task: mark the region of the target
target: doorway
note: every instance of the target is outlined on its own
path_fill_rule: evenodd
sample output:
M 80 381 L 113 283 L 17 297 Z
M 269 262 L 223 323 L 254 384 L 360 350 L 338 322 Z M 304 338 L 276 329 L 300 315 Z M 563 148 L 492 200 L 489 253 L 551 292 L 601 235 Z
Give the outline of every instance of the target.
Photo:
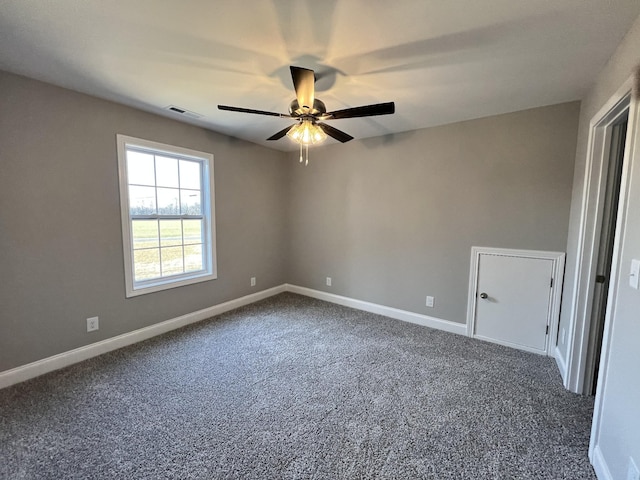
M 591 314 L 589 340 L 587 355 L 587 364 L 585 372 L 585 393 L 592 395 L 596 393 L 598 373 L 602 347 L 602 342 L 609 290 L 618 211 L 621 184 L 629 113 L 628 109 L 623 111 L 609 128 L 611 137 L 606 181 L 603 202 L 603 207 L 596 267 L 596 275 L 593 287 L 593 303 Z
M 569 322 L 561 324 L 556 360 L 562 375 L 564 387 L 575 393 L 592 394 L 598 373 L 602 384 L 603 372 L 596 371 L 606 335 L 607 323 L 602 322 L 604 316 L 609 316 L 613 306 L 606 304 L 614 289 L 618 258 L 620 220 L 624 217 L 629 178 L 629 163 L 625 157 L 629 157 L 629 132 L 633 132 L 637 124 L 637 110 L 630 96 L 634 77 L 630 77 L 593 117 L 590 124 L 580 218 L 576 249 L 574 285 L 569 302 Z M 561 346 L 566 338 L 565 353 Z

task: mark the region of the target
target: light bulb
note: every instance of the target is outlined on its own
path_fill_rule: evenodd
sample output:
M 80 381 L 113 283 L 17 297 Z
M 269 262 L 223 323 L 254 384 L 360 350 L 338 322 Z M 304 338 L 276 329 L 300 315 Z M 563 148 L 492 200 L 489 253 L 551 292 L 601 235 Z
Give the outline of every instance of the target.
M 301 122 L 294 126 L 287 132 L 287 136 L 294 141 L 302 145 L 306 145 L 320 143 L 326 139 L 326 135 L 323 130 L 311 121 L 312 120 L 304 119 Z

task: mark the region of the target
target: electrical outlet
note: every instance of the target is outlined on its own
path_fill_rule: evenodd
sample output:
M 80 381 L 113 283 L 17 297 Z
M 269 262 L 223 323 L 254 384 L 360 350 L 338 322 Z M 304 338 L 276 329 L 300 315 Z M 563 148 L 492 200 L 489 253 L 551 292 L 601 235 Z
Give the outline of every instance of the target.
M 256 286 L 256 277 L 251 277 L 250 280 L 250 286 Z
M 332 278 L 330 277 L 326 277 L 326 285 L 328 286 L 332 286 Z
M 640 480 L 640 473 L 632 457 L 629 457 L 628 469 L 627 476 L 626 480 Z
M 92 318 L 87 318 L 86 323 L 87 321 L 87 332 L 95 331 L 99 329 L 99 317 L 90 317 Z
M 426 306 L 432 308 L 434 307 L 434 297 L 432 296 L 427 296 L 426 299 Z

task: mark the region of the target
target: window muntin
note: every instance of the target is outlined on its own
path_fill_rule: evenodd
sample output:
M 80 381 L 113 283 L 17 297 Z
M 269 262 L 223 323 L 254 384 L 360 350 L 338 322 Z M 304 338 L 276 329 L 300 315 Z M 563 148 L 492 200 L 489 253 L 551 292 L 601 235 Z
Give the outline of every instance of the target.
M 212 155 L 135 138 L 118 135 L 118 147 L 120 174 L 121 201 L 127 296 L 131 296 L 216 278 L 215 263 L 213 202 L 212 187 L 213 159 Z

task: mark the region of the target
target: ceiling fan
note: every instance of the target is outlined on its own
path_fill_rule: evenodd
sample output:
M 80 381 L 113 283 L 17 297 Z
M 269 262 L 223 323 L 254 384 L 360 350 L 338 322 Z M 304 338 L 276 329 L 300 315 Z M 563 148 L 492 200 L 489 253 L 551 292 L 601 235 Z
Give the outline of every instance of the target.
M 296 95 L 289 108 L 289 114 L 285 114 L 223 105 L 217 107 L 221 110 L 297 119 L 297 123 L 283 129 L 271 136 L 267 140 L 278 140 L 286 135 L 300 145 L 300 161 L 303 162 L 302 153 L 303 146 L 307 149 L 307 164 L 308 162 L 308 146 L 323 141 L 329 136 L 343 143 L 353 140 L 352 136 L 323 122 L 330 120 L 393 114 L 395 110 L 395 103 L 391 102 L 369 105 L 328 112 L 323 102 L 315 97 L 315 75 L 313 70 L 295 66 L 290 66 L 291 74 Z

